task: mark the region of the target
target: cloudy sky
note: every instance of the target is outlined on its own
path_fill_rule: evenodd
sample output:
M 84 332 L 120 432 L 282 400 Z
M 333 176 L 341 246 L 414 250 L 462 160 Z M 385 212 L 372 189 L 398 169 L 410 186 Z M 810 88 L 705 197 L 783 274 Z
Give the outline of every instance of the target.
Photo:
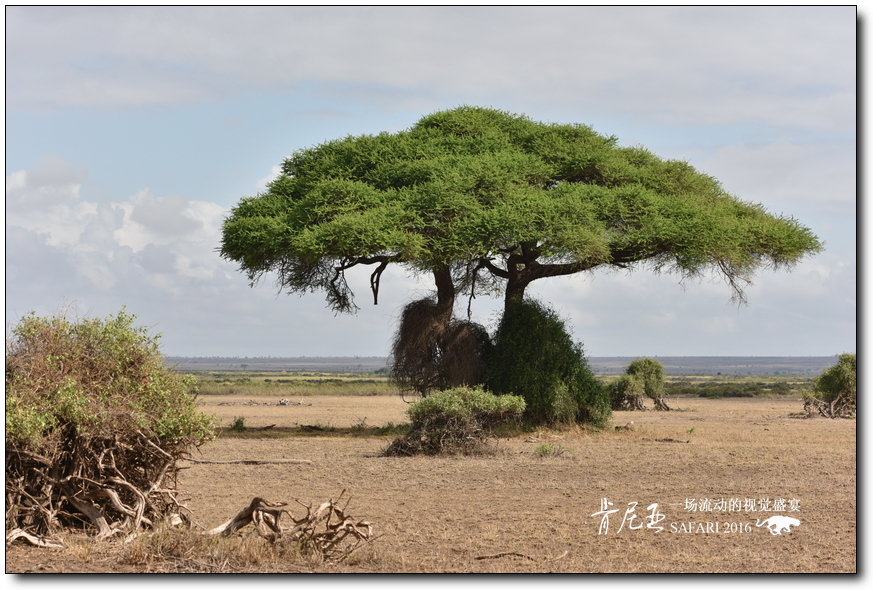
M 682 284 L 670 275 L 599 273 L 537 281 L 527 292 L 550 302 L 569 322 L 589 356 L 831 355 L 856 349 L 856 13 L 854 7 L 496 8 L 434 7 L 118 8 L 6 7 L 6 330 L 26 313 L 51 314 L 71 305 L 75 315 L 104 316 L 126 308 L 161 334 L 165 354 L 187 356 L 381 356 L 387 353 L 401 305 L 432 290 L 431 281 L 387 271 L 377 307 L 367 301 L 367 271 L 352 276 L 362 309 L 354 316 L 333 316 L 321 294 L 281 295 L 269 281 L 251 289 L 243 275 L 216 255 L 222 220 L 241 197 L 258 194 L 290 153 L 337 137 L 407 129 L 425 114 L 466 104 L 524 113 L 538 121 L 585 123 L 625 145 L 643 145 L 664 157 L 684 160 L 721 180 L 728 192 L 799 220 L 826 242 L 824 251 L 788 272 L 761 272 L 748 292 L 749 306 L 732 305 L 728 286 L 716 279 Z M 478 298 L 471 303 L 474 319 L 491 326 L 501 302 Z

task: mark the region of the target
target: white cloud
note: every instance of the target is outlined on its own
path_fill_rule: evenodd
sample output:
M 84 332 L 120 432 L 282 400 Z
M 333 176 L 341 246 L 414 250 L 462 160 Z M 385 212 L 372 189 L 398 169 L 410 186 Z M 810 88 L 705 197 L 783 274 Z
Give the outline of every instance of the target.
M 268 184 L 278 178 L 281 173 L 281 165 L 272 165 L 270 174 L 258 180 L 255 187 L 258 192 L 265 191 Z
M 856 198 L 856 162 L 853 142 L 820 141 L 813 143 L 781 141 L 763 145 L 748 145 L 744 144 L 726 145 L 718 149 L 715 156 L 702 162 L 700 168 L 722 180 L 727 190 L 745 200 L 761 202 L 768 206 L 781 206 L 787 214 L 800 207 L 854 213 Z
M 87 175 L 54 156 L 30 170 L 13 172 L 6 177 L 7 202 L 17 206 L 7 209 L 7 240 L 8 245 L 7 262 L 24 264 L 28 259 L 16 247 L 16 238 L 28 243 L 38 242 L 43 245 L 37 249 L 42 264 L 48 263 L 46 258 L 65 259 L 79 277 L 99 291 L 108 291 L 124 280 L 128 289 L 137 289 L 137 283 L 149 283 L 149 289 L 161 284 L 178 296 L 180 283 L 154 281 L 155 274 L 171 276 L 175 279 L 209 279 L 224 266 L 214 251 L 219 241 L 220 229 L 225 210 L 214 203 L 187 200 L 177 195 L 156 197 L 145 188 L 124 201 L 97 203 L 78 200 L 80 185 L 72 182 Z M 20 203 L 32 203 L 38 200 L 43 204 L 40 208 L 23 207 Z
M 200 223 L 191 218 L 187 214 L 188 203 L 184 198 L 178 195 L 169 195 L 157 198 L 149 194 L 147 190 L 136 194 L 132 200 L 134 205 L 130 214 L 131 220 L 143 226 L 151 232 L 170 237 L 180 236 L 200 229 Z
M 854 130 L 855 12 L 851 7 L 215 7 L 64 8 L 18 7 L 8 9 L 7 62 L 7 101 L 11 108 L 52 110 L 69 107 L 133 107 L 217 100 L 239 91 L 303 91 L 318 85 L 362 93 L 378 89 L 380 98 L 406 101 L 417 95 L 454 94 L 476 103 L 499 98 L 573 106 L 598 116 L 628 115 L 655 122 L 725 124 L 750 121 L 841 131 Z
M 54 154 L 49 154 L 38 164 L 27 171 L 17 171 L 6 176 L 6 212 L 36 214 L 59 205 L 69 204 L 78 200 L 81 187 L 88 175 L 87 169 L 76 167 Z
M 6 176 L 6 224 L 17 225 L 45 236 L 46 243 L 52 245 L 71 245 L 77 242 L 98 210 L 96 204 L 79 202 L 81 184 L 89 173 L 85 168 L 77 168 L 55 155 L 49 155 L 30 170 L 15 171 Z

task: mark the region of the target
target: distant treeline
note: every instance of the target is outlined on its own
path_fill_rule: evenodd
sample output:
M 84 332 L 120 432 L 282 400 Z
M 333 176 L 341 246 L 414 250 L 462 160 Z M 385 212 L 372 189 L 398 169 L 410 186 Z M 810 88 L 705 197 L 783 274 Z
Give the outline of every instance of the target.
M 668 357 L 652 356 L 663 365 L 667 375 L 796 375 L 816 376 L 837 363 L 837 355 L 824 357 L 720 357 L 716 356 L 704 357 Z M 591 357 L 588 362 L 596 374 L 605 375 L 623 373 L 628 364 L 637 357 Z
M 837 363 L 837 355 L 820 357 L 721 357 L 717 356 L 703 357 L 653 357 L 663 365 L 667 375 L 793 375 L 816 376 Z M 259 357 L 255 358 L 241 357 L 164 357 L 165 362 L 172 366 L 178 365 L 181 370 L 198 371 L 327 371 L 373 373 L 386 369 L 389 360 L 385 357 Z M 589 365 L 597 375 L 621 375 L 629 363 L 638 357 L 589 357 Z
M 695 384 L 678 382 L 665 384 L 665 396 L 693 396 L 717 399 L 728 397 L 754 397 L 766 394 L 779 395 L 799 394 L 802 389 L 808 389 L 812 387 L 811 383 L 799 385 L 785 382 L 766 383 L 731 383 L 709 382 Z

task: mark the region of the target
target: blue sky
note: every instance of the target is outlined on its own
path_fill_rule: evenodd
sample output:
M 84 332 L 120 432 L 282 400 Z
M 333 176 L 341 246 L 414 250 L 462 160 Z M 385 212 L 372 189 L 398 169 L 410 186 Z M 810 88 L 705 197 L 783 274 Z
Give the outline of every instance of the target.
M 831 355 L 856 349 L 856 13 L 853 7 L 526 7 L 280 7 L 236 8 L 6 7 L 6 330 L 28 311 L 49 315 L 71 305 L 71 315 L 106 316 L 124 306 L 161 334 L 164 353 L 185 356 L 379 356 L 387 354 L 401 305 L 432 290 L 431 281 L 386 271 L 378 307 L 367 301 L 367 272 L 352 276 L 361 308 L 356 316 L 333 316 L 320 293 L 286 296 L 268 282 L 251 289 L 237 269 L 217 256 L 222 218 L 241 197 L 256 195 L 290 153 L 341 136 L 405 129 L 427 114 L 467 103 L 523 113 L 538 121 L 585 123 L 627 145 L 644 145 L 661 156 L 683 160 L 720 179 L 728 192 L 799 220 L 826 242 L 824 253 L 803 261 L 792 273 L 763 271 L 748 291 L 748 307 L 731 305 L 729 287 L 715 278 L 679 285 L 678 277 L 604 272 L 538 281 L 527 292 L 550 302 L 569 323 L 590 356 Z M 485 298 L 472 301 L 474 319 L 491 326 L 501 302 Z

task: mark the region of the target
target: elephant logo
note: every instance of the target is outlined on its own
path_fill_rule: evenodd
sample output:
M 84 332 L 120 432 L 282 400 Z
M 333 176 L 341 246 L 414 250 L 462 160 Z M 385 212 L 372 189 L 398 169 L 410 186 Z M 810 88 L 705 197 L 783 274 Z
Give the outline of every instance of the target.
M 776 515 L 766 519 L 762 522 L 756 519 L 756 526 L 759 528 L 766 525 L 772 535 L 781 535 L 782 531 L 790 533 L 791 531 L 791 526 L 798 526 L 801 524 L 799 520 L 794 518 L 781 515 Z

